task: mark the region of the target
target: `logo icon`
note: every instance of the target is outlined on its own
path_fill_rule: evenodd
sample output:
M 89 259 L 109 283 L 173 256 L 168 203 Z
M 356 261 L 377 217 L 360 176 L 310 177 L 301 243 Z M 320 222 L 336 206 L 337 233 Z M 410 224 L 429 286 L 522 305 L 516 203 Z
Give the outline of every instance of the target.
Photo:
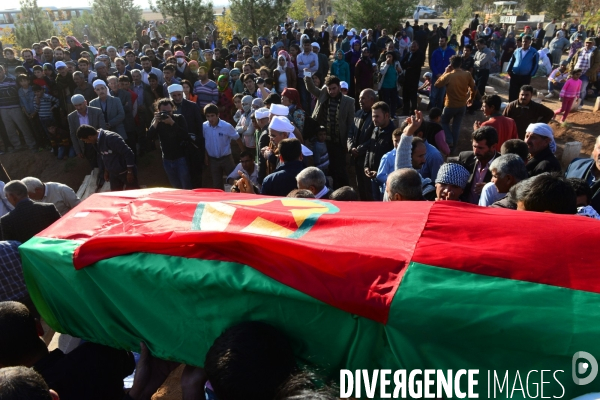
M 587 352 L 583 351 L 578 351 L 573 355 L 572 362 L 572 377 L 575 384 L 580 385 L 586 385 L 592 382 L 596 377 L 598 373 L 598 365 L 597 361 L 594 356 Z M 589 374 L 584 378 L 579 377 L 584 375 Z
M 202 202 L 198 204 L 192 222 L 191 230 L 208 231 L 235 232 L 248 233 L 292 239 L 299 239 L 310 231 L 323 214 L 336 214 L 340 209 L 330 203 L 311 199 L 281 198 L 259 198 L 250 200 L 240 200 L 216 202 Z

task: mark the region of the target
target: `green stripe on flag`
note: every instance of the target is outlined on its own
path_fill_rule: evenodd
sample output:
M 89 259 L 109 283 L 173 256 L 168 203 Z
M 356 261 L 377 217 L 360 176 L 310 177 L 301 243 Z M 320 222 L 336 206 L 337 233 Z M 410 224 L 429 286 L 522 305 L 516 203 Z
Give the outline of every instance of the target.
M 499 376 L 509 370 L 511 388 L 518 369 L 525 386 L 526 374 L 532 370 L 565 370 L 557 376 L 566 391 L 566 398 L 600 390 L 600 375 L 591 385 L 575 386 L 571 376 L 571 364 L 574 353 L 583 349 L 600 359 L 600 295 L 558 287 L 487 276 L 419 264 L 411 263 L 394 298 L 390 312 L 387 330 L 390 346 L 405 368 L 468 369 L 480 369 L 480 398 L 487 398 L 487 370 L 497 370 Z M 544 396 L 560 395 L 562 390 L 549 373 L 545 373 L 544 380 L 555 384 L 545 384 Z M 519 398 L 520 392 L 516 391 L 512 398 Z M 529 388 L 533 396 L 534 386 Z M 505 398 L 497 393 L 497 398 Z
M 587 386 L 575 386 L 571 378 L 571 358 L 576 351 L 586 351 L 600 358 L 599 324 L 600 318 L 600 295 L 551 286 L 480 275 L 414 263 L 410 264 L 391 306 L 389 320 L 387 326 L 339 310 L 274 280 L 248 266 L 235 263 L 140 253 L 112 258 L 77 271 L 73 267 L 72 254 L 78 243 L 74 241 L 50 239 L 36 237 L 21 246 L 25 275 L 32 298 L 43 316 L 54 329 L 92 341 L 120 348 L 136 349 L 140 340 L 146 341 L 154 355 L 200 366 L 207 350 L 217 336 L 229 326 L 243 320 L 262 320 L 281 328 L 291 337 L 297 354 L 304 363 L 318 366 L 334 380 L 339 380 L 339 368 L 356 369 L 479 369 L 479 398 L 487 398 L 487 370 L 496 370 L 501 378 L 508 369 L 511 388 L 517 371 L 521 373 L 523 385 L 529 370 L 565 370 L 558 378 L 566 390 L 565 398 L 600 390 L 600 377 Z M 561 390 L 550 374 L 545 374 L 544 396 L 561 395 Z M 521 392 L 515 392 L 512 398 L 522 398 Z M 505 392 L 495 398 L 506 398 Z

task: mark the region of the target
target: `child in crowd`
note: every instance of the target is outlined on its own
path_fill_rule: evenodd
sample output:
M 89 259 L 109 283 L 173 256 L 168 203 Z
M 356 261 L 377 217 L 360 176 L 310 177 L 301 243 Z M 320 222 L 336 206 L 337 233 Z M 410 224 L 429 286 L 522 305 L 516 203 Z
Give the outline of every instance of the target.
M 315 166 L 323 171 L 326 176 L 328 172 L 329 160 L 329 156 L 327 151 L 326 138 L 327 134 L 325 126 L 319 126 L 316 137 L 314 138 L 313 149 L 313 157 Z
M 428 129 L 424 133 L 424 138 L 427 142 L 435 147 L 446 157 L 450 154 L 450 149 L 446 141 L 445 132 L 441 126 L 441 122 L 442 110 L 436 107 L 435 107 L 430 110 L 429 114 Z
M 33 90 L 35 94 L 34 101 L 34 107 L 37 114 L 44 130 L 47 136 L 49 137 L 49 133 L 46 127 L 50 125 L 49 124 L 54 122 L 54 110 L 59 108 L 59 100 L 51 95 L 44 93 L 44 89 L 40 86 L 34 85 Z
M 426 72 L 423 76 L 424 81 L 422 85 L 420 85 L 418 89 L 418 93 L 424 95 L 428 96 L 430 95 L 431 87 L 431 80 L 432 76 L 431 72 Z
M 398 128 L 393 131 L 393 141 L 394 149 L 384 154 L 382 158 L 377 172 L 376 179 L 380 189 L 380 197 L 375 201 L 388 200 L 385 199 L 387 178 L 389 174 L 395 171 L 395 166 L 396 152 L 402 135 L 403 129 Z
M 75 157 L 75 152 L 73 147 L 71 141 L 69 132 L 57 126 L 57 125 L 53 119 L 45 126 L 48 132 L 53 152 L 59 160 L 63 160 Z
M 17 83 L 19 86 L 18 92 L 20 101 L 21 108 L 24 114 L 31 120 L 33 120 L 36 114 L 34 102 L 35 94 L 32 88 L 31 90 L 29 76 L 22 74 L 17 77 Z
M 242 103 L 242 99 L 244 95 L 242 93 L 238 93 L 233 96 L 233 101 L 235 110 L 237 110 L 234 115 L 233 118 L 236 124 L 238 123 L 243 113 Z
M 560 97 L 562 100 L 561 108 L 555 111 L 555 117 L 562 113 L 563 115 L 560 122 L 565 122 L 572 107 L 574 102 L 579 100 L 578 98 L 580 91 L 582 83 L 580 79 L 582 73 L 582 69 L 577 69 L 571 72 L 571 77 L 567 80 L 560 93 Z
M 265 86 L 269 91 L 273 92 L 274 85 L 274 81 L 272 77 L 271 79 L 270 77 L 265 79 Z
M 31 83 L 34 85 L 37 85 L 43 88 L 45 93 L 49 95 L 49 88 L 46 81 L 44 76 L 44 72 L 42 66 L 38 65 L 34 65 L 36 66 L 33 66 L 33 70 L 34 78 Z
M 234 95 L 238 94 L 243 92 L 243 84 L 240 80 L 240 70 L 236 68 L 235 68 L 230 71 L 230 85 L 232 88 Z

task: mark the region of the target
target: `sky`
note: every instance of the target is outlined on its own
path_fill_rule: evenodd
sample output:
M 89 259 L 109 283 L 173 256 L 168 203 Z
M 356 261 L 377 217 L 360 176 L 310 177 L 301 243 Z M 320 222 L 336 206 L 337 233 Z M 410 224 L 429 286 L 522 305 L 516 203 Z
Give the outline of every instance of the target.
M 82 1 L 81 3 L 70 0 L 38 0 L 38 5 L 41 7 L 49 6 L 64 7 L 73 7 L 75 4 L 88 5 L 92 2 Z M 148 0 L 134 0 L 135 4 L 138 5 L 144 9 L 149 9 Z M 213 5 L 216 7 L 228 6 L 228 0 L 213 0 Z

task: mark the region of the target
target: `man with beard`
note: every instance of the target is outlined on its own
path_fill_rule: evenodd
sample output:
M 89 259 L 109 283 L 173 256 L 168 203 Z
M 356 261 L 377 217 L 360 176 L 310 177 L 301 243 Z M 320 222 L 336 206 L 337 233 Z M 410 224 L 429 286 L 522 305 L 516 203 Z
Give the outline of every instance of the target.
M 274 71 L 277 67 L 277 59 L 273 58 L 271 53 L 271 49 L 268 45 L 264 45 L 266 46 L 263 46 L 263 57 L 262 57 L 258 60 L 258 64 L 262 67 L 263 66 L 265 66 L 271 70 L 269 71 Z
M 142 77 L 142 81 L 147 84 L 149 84 L 148 77 L 149 74 L 153 74 L 157 76 L 159 85 L 162 85 L 164 82 L 163 72 L 157 68 L 152 66 L 152 62 L 148 56 L 143 56 L 140 61 L 143 69 L 141 71 Z

